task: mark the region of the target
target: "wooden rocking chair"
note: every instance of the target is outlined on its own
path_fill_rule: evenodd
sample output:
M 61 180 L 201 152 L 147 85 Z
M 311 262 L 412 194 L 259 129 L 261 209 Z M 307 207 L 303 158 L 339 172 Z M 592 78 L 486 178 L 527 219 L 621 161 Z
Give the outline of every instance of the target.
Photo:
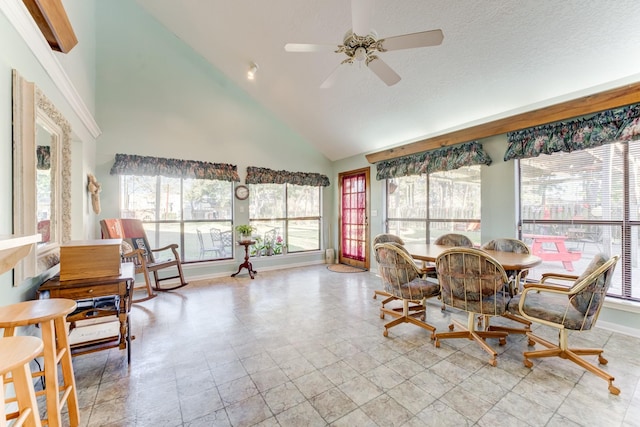
M 153 289 L 157 291 L 169 291 L 188 285 L 184 278 L 177 244 L 171 244 L 161 248 L 154 249 L 150 247 L 142 222 L 136 219 L 102 219 L 100 223 L 103 238 L 123 238 L 122 259 L 126 262 L 134 262 L 137 274 L 143 274 L 145 281 L 145 286 L 148 296 L 142 299 L 135 300 L 132 302 L 140 302 L 154 297 Z M 176 266 L 177 274 L 169 277 L 160 277 L 157 271 Z M 159 282 L 178 278 L 180 282 L 177 286 L 167 287 L 161 287 Z M 160 259 L 155 255 L 168 252 L 172 253 L 169 258 Z M 155 279 L 152 284 L 149 275 L 151 271 Z

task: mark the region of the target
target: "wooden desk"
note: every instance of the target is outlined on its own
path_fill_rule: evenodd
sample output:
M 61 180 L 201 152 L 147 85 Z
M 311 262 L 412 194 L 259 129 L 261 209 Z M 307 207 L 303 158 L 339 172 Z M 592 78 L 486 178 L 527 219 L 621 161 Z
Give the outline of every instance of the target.
M 118 308 L 110 305 L 103 307 L 84 307 L 80 307 L 67 316 L 67 321 L 72 322 L 109 316 L 117 316 L 120 324 L 119 336 L 105 338 L 84 343 L 79 343 L 70 347 L 72 355 L 84 354 L 110 348 L 127 349 L 128 364 L 131 359 L 131 337 L 129 315 L 131 299 L 135 278 L 135 267 L 133 263 L 122 263 L 120 276 L 113 278 L 98 278 L 89 280 L 85 279 L 62 281 L 55 277 L 42 284 L 38 290 L 39 298 L 65 298 L 79 301 L 105 297 L 116 296 L 120 298 Z
M 488 250 L 484 250 L 501 264 L 505 270 L 523 270 L 535 267 L 541 263 L 542 259 L 536 255 L 497 251 Z M 405 247 L 414 259 L 431 262 L 435 262 L 436 258 L 443 252 L 452 247 L 448 246 L 429 244 L 407 244 Z
M 574 271 L 573 264 L 572 262 L 580 259 L 582 254 L 578 251 L 569 251 L 566 247 L 565 242 L 567 238 L 566 236 L 553 235 L 541 235 L 525 234 L 523 237 L 531 240 L 531 245 L 532 253 L 537 256 L 546 261 L 561 261 L 565 269 L 570 272 Z M 544 244 L 556 246 L 554 251 L 544 247 Z

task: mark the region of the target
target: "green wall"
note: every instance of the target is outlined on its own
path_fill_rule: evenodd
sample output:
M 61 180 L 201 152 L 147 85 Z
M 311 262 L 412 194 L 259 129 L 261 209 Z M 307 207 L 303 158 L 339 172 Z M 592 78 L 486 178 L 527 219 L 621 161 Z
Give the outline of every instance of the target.
M 90 151 L 94 141 L 76 110 L 61 90 L 52 76 L 53 71 L 44 67 L 29 45 L 14 26 L 15 19 L 9 20 L 8 16 L 24 7 L 20 0 L 4 0 L 0 12 L 0 220 L 0 235 L 8 235 L 13 233 L 12 148 L 12 70 L 16 69 L 24 78 L 35 83 L 71 124 L 73 131 L 72 138 L 73 154 L 72 175 L 73 179 L 72 202 L 74 218 L 82 218 L 75 221 L 72 227 L 73 238 L 82 238 L 84 219 L 83 172 L 92 168 L 94 155 L 86 156 L 86 148 Z M 88 0 L 80 2 L 67 2 L 69 17 L 84 24 L 73 27 L 80 42 L 69 54 L 52 53 L 66 74 L 74 77 L 72 90 L 80 90 L 74 86 L 76 81 L 85 83 L 78 86 L 82 92 L 78 97 L 87 105 L 92 105 L 94 96 L 93 84 L 95 72 L 93 25 L 94 19 L 94 0 Z M 37 280 L 30 280 L 17 287 L 12 286 L 13 280 L 12 271 L 0 275 L 0 306 L 32 298 L 38 284 Z M 42 37 L 38 32 L 36 36 Z
M 371 209 L 377 212 L 370 219 L 372 237 L 384 230 L 384 186 L 375 177 L 375 166 L 368 163 L 363 154 L 331 163 L 318 151 L 160 25 L 134 2 L 129 0 L 77 0 L 64 2 L 80 43 L 68 55 L 56 54 L 79 96 L 97 121 L 102 133 L 95 141 L 88 133 L 76 111 L 6 17 L 0 12 L 0 207 L 0 234 L 12 234 L 11 71 L 14 67 L 27 79 L 35 82 L 71 122 L 73 129 L 73 238 L 99 238 L 97 220 L 118 215 L 117 178 L 108 174 L 116 152 L 189 159 L 236 164 L 243 182 L 247 165 L 295 171 L 311 171 L 329 175 L 332 185 L 324 190 L 325 247 L 335 247 L 337 239 L 338 210 L 337 178 L 339 173 L 371 166 Z M 507 137 L 502 135 L 481 141 L 493 160 L 493 165 L 482 168 L 482 242 L 498 237 L 515 236 L 517 218 L 511 207 L 516 204 L 514 162 L 502 162 Z M 601 326 L 640 335 L 638 308 L 632 305 L 620 311 L 608 303 L 601 316 Z M 32 298 L 35 284 L 11 287 L 11 273 L 0 274 L 0 305 Z M 96 216 L 90 211 L 85 189 L 87 172 L 95 172 L 103 186 L 102 199 L 103 212 Z M 242 255 L 237 260 L 190 268 L 186 271 L 189 277 L 224 275 L 235 270 Z M 286 265 L 303 265 L 322 261 L 324 253 L 303 256 L 288 256 Z M 240 223 L 248 219 L 248 202 L 239 202 L 236 206 L 236 221 Z M 278 264 L 258 265 L 256 269 L 278 268 Z
M 96 172 L 102 187 L 102 218 L 118 216 L 118 178 L 109 174 L 116 153 L 121 153 L 235 164 L 243 183 L 248 165 L 279 170 L 310 172 L 332 175 L 332 164 L 325 156 L 294 132 L 161 25 L 134 2 L 123 0 L 112 0 L 97 3 L 97 119 L 103 131 L 96 148 Z M 208 266 L 186 266 L 186 275 L 195 276 L 227 272 L 237 268 L 237 261 L 244 255 L 236 250 L 236 262 L 217 262 Z M 235 201 L 235 223 L 246 223 L 248 219 L 248 201 Z M 322 261 L 322 254 L 318 252 L 306 255 L 290 255 L 287 262 L 302 263 Z M 324 203 L 324 215 L 329 215 L 333 209 L 332 203 Z M 333 185 L 324 190 L 327 201 L 331 200 Z

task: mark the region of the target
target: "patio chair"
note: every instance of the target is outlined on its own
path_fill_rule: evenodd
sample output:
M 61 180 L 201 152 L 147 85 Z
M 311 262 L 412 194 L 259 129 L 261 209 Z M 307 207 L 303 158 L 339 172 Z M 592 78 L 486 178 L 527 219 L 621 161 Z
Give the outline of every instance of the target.
M 103 238 L 122 238 L 122 261 L 134 262 L 137 274 L 144 274 L 147 284 L 149 294 L 152 288 L 158 291 L 169 291 L 188 285 L 184 277 L 177 244 L 171 244 L 164 247 L 154 249 L 150 247 L 142 222 L 137 219 L 104 219 L 100 221 Z M 169 277 L 160 277 L 157 271 L 176 267 L 177 274 Z M 168 287 L 161 287 L 159 282 L 179 278 L 179 285 Z M 153 272 L 154 284 L 150 283 L 148 272 Z M 140 262 L 140 256 L 144 258 L 144 262 Z M 139 248 L 138 254 L 133 252 Z
M 494 367 L 497 363 L 497 352 L 485 342 L 487 338 L 498 338 L 500 346 L 506 344 L 506 337 L 509 333 L 502 331 L 482 331 L 475 328 L 475 316 L 499 316 L 503 315 L 510 297 L 505 288 L 508 283 L 508 278 L 504 269 L 495 259 L 485 252 L 476 248 L 453 247 L 442 252 L 436 260 L 436 266 L 442 301 L 447 306 L 467 312 L 467 322 L 466 326 L 454 319 L 449 327 L 450 332 L 439 333 L 435 335 L 435 346 L 439 348 L 441 339 L 463 338 L 473 340 L 479 344 L 491 357 L 489 363 Z M 452 331 L 456 326 L 460 327 L 461 331 Z
M 232 230 L 228 230 L 220 233 L 222 246 L 222 250 L 224 251 L 224 255 L 227 256 L 231 256 L 233 252 L 233 232 Z
M 219 256 L 219 249 L 218 249 L 214 246 L 208 247 L 205 242 L 205 240 L 201 231 L 202 230 L 196 229 L 199 244 L 200 250 L 200 258 L 202 259 L 206 255 L 209 253 L 218 253 Z
M 217 228 L 213 227 L 209 229 L 209 231 L 213 247 L 217 252 L 219 257 L 223 256 L 225 252 L 224 250 L 224 246 L 222 240 L 221 230 Z
M 569 360 L 609 382 L 609 393 L 618 395 L 621 390 L 613 385 L 614 377 L 580 356 L 597 355 L 599 364 L 605 365 L 609 362 L 602 356 L 603 348 L 570 348 L 568 344 L 568 331 L 586 331 L 594 327 L 604 302 L 619 256 L 608 257 L 603 254 L 597 254 L 583 273 L 579 276 L 549 273 L 543 274 L 541 281 L 537 283 L 525 283 L 523 292 L 511 300 L 508 305 L 510 311 L 518 310 L 521 316 L 532 322 L 551 327 L 559 330 L 558 344 L 552 343 L 531 332 L 527 332 L 528 345 L 540 344 L 547 348 L 542 350 L 524 352 L 524 365 L 530 369 L 533 365 L 531 358 L 558 357 Z M 548 282 L 562 282 L 573 281 L 573 285 L 569 287 Z

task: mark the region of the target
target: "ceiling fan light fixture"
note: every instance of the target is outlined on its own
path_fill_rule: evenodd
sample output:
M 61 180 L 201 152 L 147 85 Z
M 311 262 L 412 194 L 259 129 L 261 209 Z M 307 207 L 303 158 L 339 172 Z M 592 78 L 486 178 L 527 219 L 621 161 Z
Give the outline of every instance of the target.
M 367 57 L 367 50 L 365 47 L 361 46 L 355 49 L 354 58 L 358 61 L 364 61 Z
M 383 38 L 378 38 L 377 32 L 370 28 L 371 12 L 374 0 L 351 0 L 352 16 L 352 29 L 345 33 L 343 41 L 333 52 L 344 55 L 340 65 L 353 65 L 356 61 L 363 64 L 388 86 L 396 85 L 402 78 L 380 57 L 382 52 L 415 48 L 435 46 L 442 44 L 444 36 L 441 29 L 424 31 Z M 333 50 L 327 45 L 287 43 L 284 48 L 288 52 L 323 52 Z M 337 74 L 335 69 L 321 85 L 320 88 L 327 88 L 331 86 Z
M 252 62 L 250 63 L 250 67 L 247 73 L 247 79 L 252 80 L 254 80 L 258 69 L 258 65 L 256 63 Z

